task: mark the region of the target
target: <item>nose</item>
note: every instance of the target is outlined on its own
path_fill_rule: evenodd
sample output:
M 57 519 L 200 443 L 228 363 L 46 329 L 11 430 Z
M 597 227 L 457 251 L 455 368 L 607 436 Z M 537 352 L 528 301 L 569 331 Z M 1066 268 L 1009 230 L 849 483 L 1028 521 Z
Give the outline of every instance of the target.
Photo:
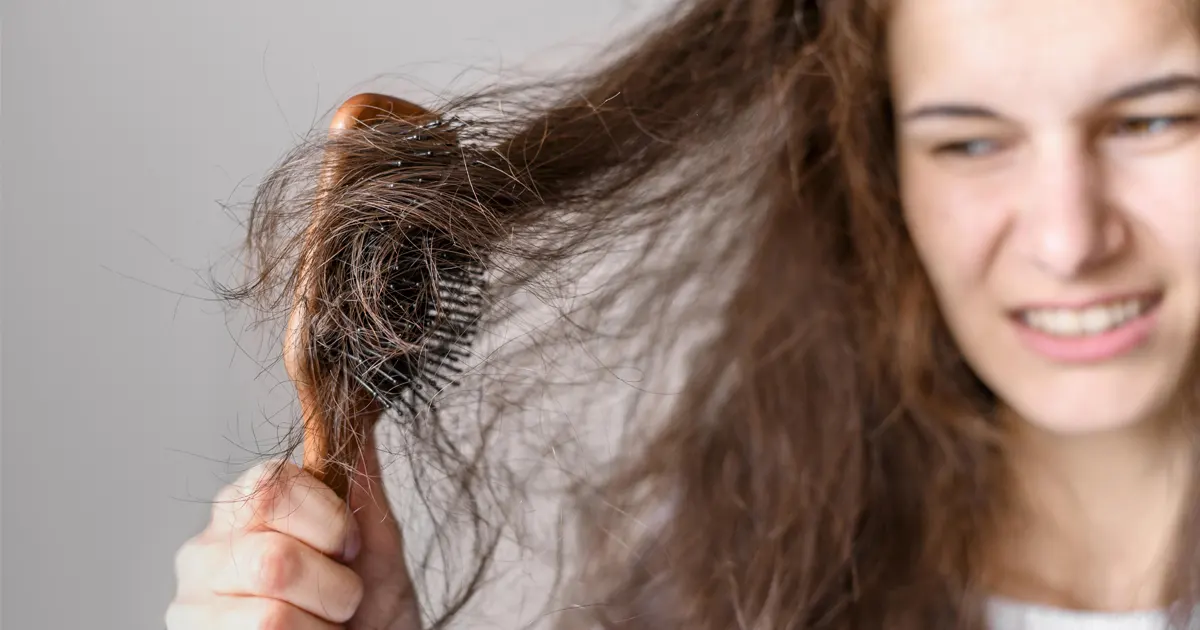
M 1071 278 L 1112 260 L 1123 248 L 1127 240 L 1126 228 L 1120 214 L 1112 204 L 1108 203 L 1101 169 L 1089 151 L 1064 147 L 1042 151 L 1042 159 L 1034 160 L 1029 191 L 1031 195 L 1021 218 L 1024 246 L 1031 261 L 1044 272 L 1060 278 Z

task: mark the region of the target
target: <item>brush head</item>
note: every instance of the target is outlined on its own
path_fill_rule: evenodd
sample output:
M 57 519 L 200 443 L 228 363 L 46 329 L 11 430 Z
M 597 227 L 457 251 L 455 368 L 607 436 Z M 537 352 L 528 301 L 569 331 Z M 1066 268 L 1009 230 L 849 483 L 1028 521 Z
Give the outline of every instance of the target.
M 454 181 L 450 174 L 461 165 L 455 124 L 396 98 L 367 94 L 348 100 L 334 117 L 320 187 L 301 257 L 297 299 L 289 325 L 287 364 L 304 408 L 305 466 L 344 497 L 347 491 L 346 469 L 353 469 L 363 435 L 385 410 L 391 410 L 416 423 L 423 413 L 436 412 L 438 395 L 462 374 L 483 313 L 486 265 L 480 253 L 465 248 L 456 234 L 466 222 L 438 204 Z
M 363 233 L 362 253 L 341 264 L 346 275 L 373 276 L 348 279 L 346 286 L 378 287 L 377 295 L 347 295 L 335 306 L 337 322 L 314 341 L 320 363 L 347 365 L 355 381 L 381 405 L 412 417 L 435 408 L 436 395 L 452 384 L 465 368 L 470 347 L 474 341 L 483 307 L 485 262 L 477 256 L 458 247 L 450 237 L 425 227 L 408 231 L 379 226 Z

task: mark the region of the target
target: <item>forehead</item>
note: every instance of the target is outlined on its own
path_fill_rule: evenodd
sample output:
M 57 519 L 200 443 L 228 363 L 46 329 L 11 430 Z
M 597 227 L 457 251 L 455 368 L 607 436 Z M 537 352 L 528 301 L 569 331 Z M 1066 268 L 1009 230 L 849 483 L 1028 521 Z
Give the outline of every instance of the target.
M 987 98 L 1017 105 L 1092 99 L 1124 84 L 1161 72 L 1195 72 L 1200 61 L 1190 0 L 894 0 L 890 17 L 888 54 L 895 98 L 899 102 L 928 98 Z

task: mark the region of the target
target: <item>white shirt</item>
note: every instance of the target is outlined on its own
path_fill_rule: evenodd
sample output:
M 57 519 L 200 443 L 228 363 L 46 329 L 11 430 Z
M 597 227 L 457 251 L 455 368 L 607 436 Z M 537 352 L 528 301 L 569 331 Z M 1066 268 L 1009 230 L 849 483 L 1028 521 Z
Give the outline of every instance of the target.
M 1117 612 L 1099 612 L 1064 610 L 1046 606 L 1032 605 L 999 598 L 991 600 L 987 609 L 991 630 L 1165 630 L 1167 618 L 1166 613 L 1155 611 Z M 1200 629 L 1200 616 L 1188 627 Z

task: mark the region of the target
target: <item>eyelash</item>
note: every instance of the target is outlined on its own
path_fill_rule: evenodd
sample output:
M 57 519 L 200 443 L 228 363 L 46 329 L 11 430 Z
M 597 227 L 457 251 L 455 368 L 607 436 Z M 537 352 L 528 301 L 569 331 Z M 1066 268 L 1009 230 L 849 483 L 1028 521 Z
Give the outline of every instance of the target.
M 1157 123 L 1167 123 L 1168 129 L 1157 131 L 1146 131 L 1140 132 L 1136 131 L 1125 133 L 1118 132 L 1115 134 L 1124 136 L 1129 135 L 1139 136 L 1144 135 L 1153 135 L 1164 131 L 1168 131 L 1172 128 L 1196 123 L 1198 119 L 1196 115 L 1179 115 L 1177 116 L 1155 116 L 1133 117 L 1124 118 L 1109 126 L 1110 131 L 1115 128 L 1145 125 L 1153 125 Z
M 980 144 L 998 145 L 999 142 L 990 140 L 978 139 L 972 139 L 947 143 L 935 147 L 934 152 L 937 155 L 951 155 L 960 156 L 968 158 L 973 157 L 979 157 L 969 152 L 969 147 L 973 145 Z
M 1171 116 L 1150 116 L 1128 117 L 1120 119 L 1106 128 L 1110 135 L 1126 138 L 1133 137 L 1153 136 L 1170 131 L 1178 127 L 1200 123 L 1200 115 L 1189 115 Z M 965 159 L 984 157 L 992 152 L 1003 148 L 1003 141 L 978 138 L 940 144 L 934 148 L 934 154 L 961 157 Z M 1157 130 L 1129 131 L 1131 127 L 1150 127 L 1165 123 L 1166 128 Z M 971 146 L 980 144 L 987 145 L 982 155 L 971 151 Z

